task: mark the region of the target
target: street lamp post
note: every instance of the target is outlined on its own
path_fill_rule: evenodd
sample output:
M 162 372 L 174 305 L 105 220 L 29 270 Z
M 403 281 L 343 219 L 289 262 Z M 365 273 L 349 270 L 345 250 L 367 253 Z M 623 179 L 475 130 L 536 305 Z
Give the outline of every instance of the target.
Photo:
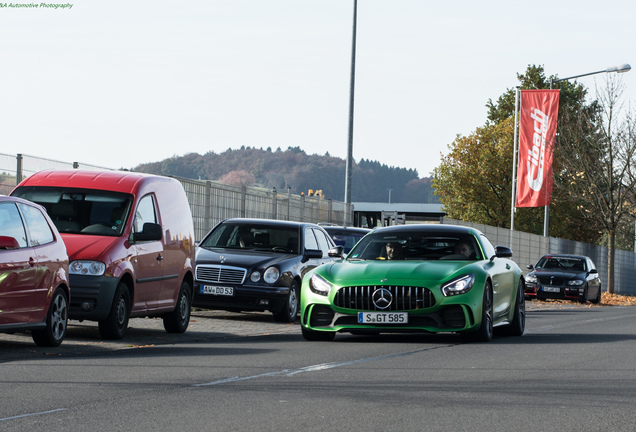
M 557 82 L 569 80 L 591 75 L 614 72 L 621 73 L 627 72 L 631 70 L 631 66 L 628 64 L 624 64 L 619 66 L 608 67 L 607 69 L 588 73 L 578 75 L 564 78 L 556 79 L 550 78 L 550 89 L 553 89 L 553 84 Z M 544 237 L 548 237 L 549 227 L 549 205 L 546 205 L 544 215 Z
M 351 186 L 353 163 L 353 130 L 354 108 L 355 69 L 356 47 L 357 7 L 357 0 L 354 0 L 353 22 L 352 41 L 351 67 L 350 80 L 349 116 L 348 133 L 348 142 L 346 163 L 345 188 L 345 204 L 351 204 L 351 198 L 352 184 Z

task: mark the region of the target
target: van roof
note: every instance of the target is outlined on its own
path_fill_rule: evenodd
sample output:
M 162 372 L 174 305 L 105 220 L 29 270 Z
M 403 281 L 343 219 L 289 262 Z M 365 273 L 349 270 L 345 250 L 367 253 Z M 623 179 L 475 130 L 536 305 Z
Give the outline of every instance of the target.
M 122 171 L 97 171 L 75 170 L 44 170 L 31 175 L 21 182 L 19 186 L 47 186 L 70 187 L 106 190 L 129 193 L 148 179 L 174 181 L 170 178 L 141 173 Z

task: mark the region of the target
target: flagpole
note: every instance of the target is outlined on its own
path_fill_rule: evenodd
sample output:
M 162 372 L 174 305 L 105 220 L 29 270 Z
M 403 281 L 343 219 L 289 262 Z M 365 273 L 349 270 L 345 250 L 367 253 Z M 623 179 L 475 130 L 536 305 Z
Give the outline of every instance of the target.
M 518 153 L 518 122 L 519 100 L 519 91 L 520 87 L 518 85 L 516 88 L 515 101 L 515 114 L 514 127 L 513 150 L 513 162 L 512 185 L 511 210 L 511 233 L 514 229 L 514 215 L 516 207 L 516 188 L 517 166 L 516 157 Z M 512 247 L 512 240 L 511 245 Z

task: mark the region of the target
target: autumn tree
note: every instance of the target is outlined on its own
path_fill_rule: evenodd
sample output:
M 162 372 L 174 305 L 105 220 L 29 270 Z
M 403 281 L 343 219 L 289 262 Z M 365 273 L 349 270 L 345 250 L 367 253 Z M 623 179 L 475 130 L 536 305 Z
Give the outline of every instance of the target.
M 439 166 L 434 169 L 432 182 L 448 216 L 452 218 L 500 227 L 505 227 L 509 223 L 510 207 L 512 153 L 513 119 L 505 119 L 495 124 L 488 124 L 466 137 L 460 136 L 449 146 L 449 152 L 442 160 Z
M 509 89 L 494 102 L 490 99 L 487 104 L 488 112 L 486 124 L 467 137 L 459 136 L 449 147 L 449 152 L 434 172 L 433 183 L 444 207 L 450 217 L 502 227 L 510 227 L 510 218 L 512 182 L 515 99 L 516 88 Z M 577 204 L 560 196 L 561 190 L 563 158 L 568 156 L 565 150 L 559 151 L 561 137 L 557 137 L 556 143 L 557 149 L 553 159 L 554 181 L 552 202 L 550 206 L 550 235 L 594 244 L 599 238 L 599 229 L 581 221 L 578 217 Z M 594 111 L 594 104 L 585 103 L 587 91 L 582 85 L 563 81 L 561 87 L 559 112 L 577 115 Z M 515 229 L 536 234 L 543 233 L 544 209 L 540 208 L 517 208 L 515 214 Z M 524 74 L 517 74 L 521 89 L 544 89 L 550 87 L 550 81 L 544 74 L 543 67 L 529 65 Z M 568 125 L 559 120 L 557 132 Z
M 255 180 L 254 176 L 248 172 L 243 170 L 236 170 L 228 173 L 224 175 L 219 180 L 229 185 L 245 187 L 246 186 L 250 186 L 254 184 Z
M 608 292 L 614 293 L 614 267 L 617 231 L 627 223 L 632 224 L 635 216 L 634 199 L 636 192 L 636 179 L 634 168 L 636 153 L 636 141 L 634 132 L 633 113 L 624 114 L 621 100 L 623 85 L 619 77 L 607 76 L 605 88 L 597 92 L 598 105 L 596 110 L 567 116 L 564 120 L 571 126 L 561 133 L 561 145 L 569 156 L 563 159 L 562 186 L 563 196 L 575 203 L 580 218 L 584 223 L 601 228 L 608 246 Z

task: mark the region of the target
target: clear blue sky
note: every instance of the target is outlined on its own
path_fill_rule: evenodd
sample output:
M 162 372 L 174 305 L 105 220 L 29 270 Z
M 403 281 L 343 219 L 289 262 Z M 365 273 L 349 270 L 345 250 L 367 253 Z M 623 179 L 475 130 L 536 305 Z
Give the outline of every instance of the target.
M 70 0 L 71 9 L 0 7 L 0 153 L 19 153 L 118 168 L 190 153 L 220 152 L 245 146 L 280 149 L 298 146 L 310 154 L 326 154 L 346 158 L 353 0 Z M 353 159 L 374 159 L 391 166 L 417 169 L 421 177 L 428 176 L 457 134 L 468 135 L 486 121 L 486 103 L 517 84 L 516 75 L 530 64 L 544 65 L 546 73 L 567 77 L 626 63 L 636 67 L 636 4 L 632 1 L 573 1 L 537 2 L 495 1 L 359 0 Z M 636 107 L 636 70 L 622 74 L 626 100 Z M 579 80 L 591 89 L 604 83 L 604 74 Z

